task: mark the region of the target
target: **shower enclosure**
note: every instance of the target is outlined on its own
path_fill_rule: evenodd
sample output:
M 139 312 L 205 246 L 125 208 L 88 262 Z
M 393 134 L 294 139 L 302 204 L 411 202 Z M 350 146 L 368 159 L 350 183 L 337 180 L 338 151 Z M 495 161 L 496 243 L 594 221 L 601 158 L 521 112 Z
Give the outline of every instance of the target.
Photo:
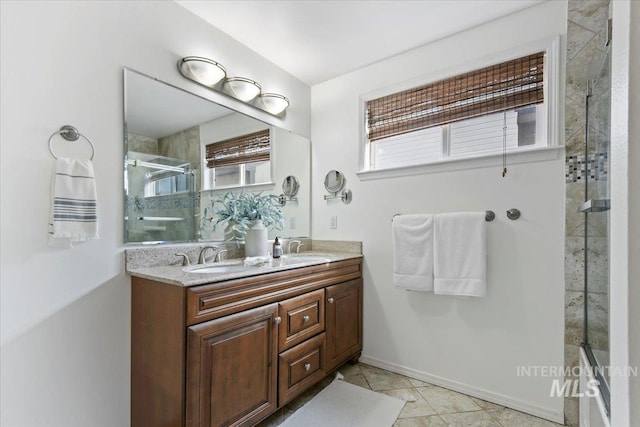
M 189 162 L 174 158 L 140 152 L 128 151 L 125 170 L 125 193 L 126 197 L 125 242 L 139 242 L 188 241 L 193 240 L 196 228 L 195 218 L 196 198 L 194 175 Z
M 610 411 L 609 376 L 609 227 L 610 192 L 609 174 L 610 162 L 610 124 L 611 102 L 610 69 L 611 69 L 610 44 L 608 44 L 602 61 L 594 66 L 593 77 L 587 82 L 584 166 L 585 201 L 578 210 L 584 213 L 584 326 L 583 347 L 595 376 L 599 383 L 600 391 L 607 413 Z

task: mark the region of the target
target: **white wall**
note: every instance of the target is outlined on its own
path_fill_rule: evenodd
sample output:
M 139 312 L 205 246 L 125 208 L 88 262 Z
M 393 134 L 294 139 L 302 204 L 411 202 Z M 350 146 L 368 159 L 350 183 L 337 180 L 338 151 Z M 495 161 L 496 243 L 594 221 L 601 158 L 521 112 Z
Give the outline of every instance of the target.
M 516 366 L 544 365 L 563 367 L 564 315 L 564 278 L 563 274 L 564 240 L 564 155 L 549 161 L 512 165 L 506 178 L 502 179 L 500 166 L 386 179 L 362 181 L 355 175 L 359 164 L 359 96 L 448 69 L 540 39 L 566 33 L 567 5 L 562 1 L 548 2 L 378 63 L 312 87 L 312 171 L 313 175 L 312 234 L 313 239 L 340 239 L 361 240 L 364 244 L 364 345 L 363 360 L 395 370 L 413 374 L 539 415 L 563 420 L 563 399 L 549 397 L 552 379 L 516 377 Z M 497 219 L 488 225 L 488 295 L 481 299 L 462 299 L 401 291 L 392 287 L 391 217 L 397 213 L 430 213 L 489 209 L 496 211 Z M 323 201 L 323 177 L 331 169 L 339 169 L 346 175 L 348 188 L 353 191 L 353 201 L 349 206 L 337 201 Z M 506 220 L 505 211 L 510 208 L 520 208 L 523 217 L 516 221 Z M 338 230 L 330 230 L 329 222 L 332 215 L 338 215 Z M 561 89 L 561 112 L 564 94 Z
M 1 227 L 1 332 L 2 336 L 1 385 L 1 426 L 117 427 L 129 425 L 130 314 L 129 279 L 123 274 L 122 167 L 123 152 L 122 71 L 123 65 L 236 107 L 232 102 L 182 78 L 175 68 L 178 57 L 200 54 L 222 62 L 232 74 L 256 78 L 266 90 L 282 93 L 291 99 L 291 106 L 284 122 L 262 113 L 261 118 L 308 137 L 310 126 L 310 88 L 245 47 L 170 1 L 30 2 L 1 1 L 1 9 Z M 94 141 L 96 148 L 94 163 L 97 177 L 101 239 L 70 250 L 55 250 L 46 246 L 50 173 L 54 162 L 47 149 L 47 138 L 63 124 L 72 124 Z M 86 152 L 81 143 L 73 144 L 57 140 L 53 143 L 59 155 Z M 238 108 L 253 115 L 254 110 L 244 105 Z
M 611 169 L 610 258 L 610 328 L 611 368 L 640 368 L 640 225 L 637 220 L 640 216 L 640 131 L 640 83 L 637 76 L 640 72 L 640 30 L 637 25 L 640 20 L 640 6 L 639 2 L 617 0 L 613 2 L 612 82 Z M 640 425 L 640 378 L 636 376 L 613 375 L 611 379 L 611 425 L 618 427 L 628 427 Z
M 295 197 L 298 201 L 288 201 L 282 210 L 284 221 L 283 229 L 279 231 L 273 230 L 269 232 L 269 238 L 282 237 L 306 237 L 310 236 L 311 219 L 312 215 L 311 208 L 311 149 L 309 140 L 303 138 L 298 135 L 278 129 L 274 133 L 274 141 L 276 148 L 274 153 L 275 183 L 274 194 L 282 194 L 282 184 L 287 176 L 292 175 L 298 179 L 299 189 Z

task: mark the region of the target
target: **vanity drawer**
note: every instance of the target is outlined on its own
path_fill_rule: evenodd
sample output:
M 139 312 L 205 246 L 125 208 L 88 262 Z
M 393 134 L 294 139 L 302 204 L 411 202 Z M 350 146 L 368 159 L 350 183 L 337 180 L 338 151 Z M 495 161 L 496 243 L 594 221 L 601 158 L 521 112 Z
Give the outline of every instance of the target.
M 308 340 L 284 352 L 279 355 L 279 388 L 278 405 L 282 406 L 312 385 L 322 379 L 326 374 L 324 367 L 325 332 L 321 334 Z
M 325 327 L 324 288 L 292 298 L 288 299 L 279 303 L 279 316 L 281 320 L 279 327 L 279 351 L 284 351 L 323 331 Z

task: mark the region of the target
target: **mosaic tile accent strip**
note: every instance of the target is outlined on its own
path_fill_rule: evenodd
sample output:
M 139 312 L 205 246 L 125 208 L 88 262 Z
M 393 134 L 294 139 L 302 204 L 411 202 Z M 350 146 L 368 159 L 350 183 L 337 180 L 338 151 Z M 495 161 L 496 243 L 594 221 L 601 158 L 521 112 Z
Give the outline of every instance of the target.
M 180 194 L 150 197 L 129 197 L 127 200 L 127 208 L 142 211 L 148 209 L 154 210 L 184 208 L 199 208 L 200 204 L 200 199 L 199 194 L 191 193 L 184 193 Z
M 565 162 L 565 179 L 566 183 L 580 182 L 584 182 L 587 173 L 590 181 L 606 181 L 608 178 L 608 157 L 606 152 L 603 153 L 598 153 L 590 154 L 585 162 L 585 155 L 577 155 L 567 156 Z

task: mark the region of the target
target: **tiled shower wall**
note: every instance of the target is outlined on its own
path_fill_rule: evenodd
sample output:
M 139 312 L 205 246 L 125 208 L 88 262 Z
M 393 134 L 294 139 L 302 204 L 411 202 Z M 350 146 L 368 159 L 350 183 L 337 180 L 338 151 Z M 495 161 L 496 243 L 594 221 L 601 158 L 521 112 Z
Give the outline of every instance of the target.
M 127 200 L 127 215 L 130 221 L 127 226 L 127 240 L 132 242 L 147 241 L 192 241 L 199 227 L 194 213 L 199 211 L 200 161 L 200 128 L 196 126 L 159 139 L 128 133 L 128 150 L 149 154 L 154 154 L 175 159 L 188 160 L 194 174 L 195 190 L 188 193 L 182 193 L 152 197 L 144 197 L 145 174 L 149 171 L 144 168 L 129 168 L 129 196 Z M 173 217 L 184 218 L 184 221 L 135 221 L 140 216 Z M 137 187 L 131 184 L 138 183 Z
M 578 206 L 585 201 L 585 175 L 589 174 L 590 192 L 605 193 L 608 176 L 606 153 L 596 144 L 590 143 L 590 151 L 585 158 L 585 109 L 586 81 L 593 78 L 605 55 L 606 25 L 609 9 L 609 1 L 583 0 L 568 0 L 568 7 L 566 89 L 565 111 L 566 171 L 565 278 L 565 365 L 570 366 L 579 366 L 579 347 L 583 340 L 584 279 L 584 214 L 577 212 Z M 590 287 L 596 291 L 589 293 L 589 305 L 597 310 L 590 310 L 591 326 L 608 321 L 608 303 L 606 289 L 608 278 L 608 261 L 607 214 L 590 215 L 588 224 L 589 246 L 589 267 Z M 578 398 L 569 397 L 565 401 L 565 421 L 567 425 L 578 426 Z M 594 336 L 594 331 L 590 326 L 590 334 L 593 344 L 606 346 L 606 336 Z M 594 198 L 604 198 L 603 194 L 589 194 Z

